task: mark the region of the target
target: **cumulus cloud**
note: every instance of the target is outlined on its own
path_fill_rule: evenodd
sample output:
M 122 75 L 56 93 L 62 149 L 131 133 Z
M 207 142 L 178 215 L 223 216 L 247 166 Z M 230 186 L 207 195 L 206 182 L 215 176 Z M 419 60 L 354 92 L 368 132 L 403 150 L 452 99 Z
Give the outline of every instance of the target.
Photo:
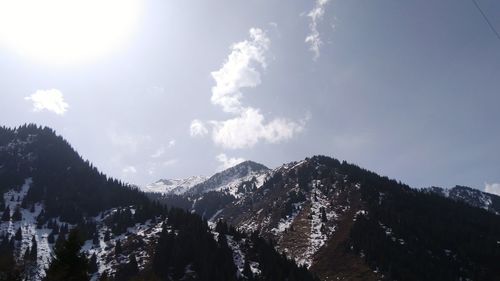
M 500 196 L 500 183 L 485 183 L 485 186 L 484 191 L 488 193 L 494 194 Z
M 241 163 L 245 161 L 245 159 L 243 158 L 229 158 L 226 154 L 222 153 L 218 155 L 217 154 L 216 159 L 221 163 L 220 165 L 217 169 L 221 171 L 227 169 Z
M 128 167 L 124 167 L 122 170 L 123 173 L 126 174 L 135 174 L 137 173 L 137 169 L 133 166 L 126 166 Z
M 277 118 L 267 121 L 258 108 L 247 106 L 242 103 L 243 95 L 241 91 L 242 88 L 256 87 L 261 84 L 261 70 L 267 68 L 266 55 L 271 41 L 263 30 L 256 28 L 251 28 L 249 32 L 249 39 L 233 44 L 231 48 L 231 52 L 220 69 L 211 73 L 216 85 L 212 89 L 211 101 L 215 105 L 221 106 L 223 111 L 234 116 L 224 121 L 212 121 L 208 122 L 212 130 L 212 138 L 214 143 L 228 149 L 238 149 L 251 147 L 263 140 L 271 143 L 275 143 L 292 138 L 296 134 L 303 130 L 306 119 L 296 122 L 283 118 Z M 191 122 L 191 136 L 203 136 L 207 134 L 208 130 L 202 121 L 196 119 Z
M 234 44 L 231 48 L 231 52 L 221 69 L 213 72 L 211 74 L 216 83 L 212 90 L 212 95 L 211 100 L 213 104 L 222 106 L 223 110 L 230 113 L 238 113 L 242 111 L 243 107 L 241 103 L 242 94 L 239 89 L 258 86 L 261 82 L 260 73 L 256 67 L 266 68 L 265 52 L 269 49 L 270 40 L 262 29 L 255 28 L 251 28 L 249 32 L 250 34 L 250 40 L 246 40 Z
M 45 110 L 55 113 L 59 115 L 64 115 L 67 110 L 69 106 L 64 100 L 63 94 L 60 90 L 54 89 L 47 90 L 38 90 L 30 96 L 26 97 L 25 96 L 25 100 L 33 102 L 33 111 L 38 112 Z
M 202 137 L 208 134 L 208 130 L 205 125 L 204 122 L 197 119 L 196 119 L 192 121 L 190 127 L 190 135 L 193 137 Z
M 320 34 L 318 30 L 318 24 L 323 18 L 325 10 L 325 6 L 328 4 L 329 0 L 316 0 L 313 8 L 307 15 L 310 19 L 309 28 L 310 32 L 305 39 L 305 42 L 309 44 L 309 48 L 313 53 L 313 59 L 316 60 L 320 57 L 320 48 L 323 43 L 321 39 Z
M 212 136 L 215 143 L 229 149 L 236 149 L 252 147 L 261 140 L 264 140 L 271 143 L 275 143 L 292 138 L 297 133 L 302 131 L 304 126 L 305 121 L 295 122 L 284 119 L 278 118 L 266 123 L 263 115 L 255 108 L 248 107 L 237 117 L 224 121 L 213 121 L 214 126 Z

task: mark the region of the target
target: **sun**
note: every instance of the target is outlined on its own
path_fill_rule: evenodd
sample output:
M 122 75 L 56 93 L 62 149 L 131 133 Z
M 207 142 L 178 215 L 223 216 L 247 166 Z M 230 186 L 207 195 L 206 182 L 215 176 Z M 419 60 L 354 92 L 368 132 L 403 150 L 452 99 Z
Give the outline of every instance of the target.
M 0 0 L 0 50 L 8 49 L 17 53 L 21 56 L 52 64 L 65 64 L 87 62 L 101 57 L 119 48 L 130 36 L 137 26 L 141 8 L 141 0 Z

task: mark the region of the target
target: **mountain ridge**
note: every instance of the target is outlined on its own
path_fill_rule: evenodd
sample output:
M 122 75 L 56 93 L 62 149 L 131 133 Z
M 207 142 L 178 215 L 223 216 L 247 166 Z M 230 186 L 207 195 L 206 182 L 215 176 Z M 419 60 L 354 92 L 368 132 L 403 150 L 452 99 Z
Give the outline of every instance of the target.
M 229 227 L 210 225 L 199 216 L 176 208 L 166 208 L 151 200 L 142 192 L 133 187 L 106 176 L 86 161 L 61 137 L 49 128 L 30 124 L 13 129 L 0 127 L 0 261 L 0 280 L 67 281 L 76 276 L 81 280 L 127 281 L 132 280 L 184 280 L 188 279 L 215 280 L 280 280 L 284 276 L 298 280 L 316 280 L 310 272 L 277 253 L 272 246 L 257 236 L 249 236 Z

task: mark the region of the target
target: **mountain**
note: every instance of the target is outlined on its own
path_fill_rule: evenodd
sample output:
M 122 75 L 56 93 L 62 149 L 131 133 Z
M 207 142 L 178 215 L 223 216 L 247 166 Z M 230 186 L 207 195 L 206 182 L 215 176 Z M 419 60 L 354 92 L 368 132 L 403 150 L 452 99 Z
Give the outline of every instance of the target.
M 185 208 L 204 216 L 211 221 L 223 220 L 245 233 L 256 233 L 274 243 L 276 249 L 310 270 L 323 280 L 495 280 L 500 274 L 496 261 L 500 260 L 500 216 L 487 211 L 428 190 L 413 189 L 399 182 L 383 177 L 354 165 L 324 156 L 316 156 L 297 162 L 288 163 L 262 174 L 263 183 L 250 189 L 244 181 L 236 190 L 246 190 L 235 195 L 227 191 L 214 191 L 182 196 L 192 204 L 186 204 Z M 457 197 L 463 197 L 463 192 L 456 188 Z M 198 208 L 200 203 L 211 208 Z
M 423 189 L 423 190 L 440 195 L 444 197 L 449 198 L 456 201 L 460 201 L 475 207 L 480 208 L 487 210 L 496 214 L 500 214 L 500 196 L 480 191 L 480 190 L 464 186 L 456 186 L 450 189 L 447 189 L 439 187 L 432 187 Z
M 183 194 L 194 186 L 203 182 L 207 180 L 207 177 L 201 176 L 192 176 L 184 179 L 161 179 L 156 182 L 146 186 L 142 188 L 141 187 L 142 191 L 147 192 L 163 194 L 174 194 L 179 195 Z
M 251 161 L 244 161 L 244 162 L 229 168 L 212 176 L 205 181 L 195 186 L 188 191 L 190 195 L 194 196 L 213 191 L 226 192 L 236 197 L 241 196 L 241 194 L 245 192 L 239 189 L 242 183 L 252 181 L 258 186 L 262 185 L 266 174 L 270 169 L 261 164 Z
M 118 280 L 431 280 L 497 280 L 500 275 L 500 216 L 493 212 L 495 197 L 490 197 L 491 205 L 484 195 L 463 187 L 457 187 L 449 191 L 418 190 L 348 163 L 324 156 L 316 156 L 270 169 L 260 164 L 248 161 L 214 175 L 179 194 L 144 193 L 133 187 L 108 177 L 79 155 L 65 140 L 50 129 L 30 124 L 13 129 L 0 126 L 0 280 L 76 280 Z
M 160 194 L 150 192 L 148 196 L 152 199 L 160 202 L 169 206 L 173 206 L 195 212 L 201 215 L 204 219 L 209 219 L 226 205 L 247 193 L 252 192 L 262 186 L 269 173 L 270 169 L 263 165 L 252 161 L 244 161 L 244 162 L 217 173 L 200 183 L 188 189 L 183 193 L 172 193 L 174 192 Z M 147 191 L 148 187 L 141 189 Z
M 317 280 L 306 268 L 297 266 L 295 262 L 278 253 L 273 246 L 259 236 L 242 233 L 224 223 L 209 224 L 199 216 L 176 208 L 167 208 L 149 199 L 144 193 L 133 187 L 100 173 L 90 162 L 86 161 L 61 137 L 49 128 L 32 125 L 25 125 L 14 129 L 0 126 L 0 280 L 41 280 L 48 281 L 71 280 L 283 280 Z

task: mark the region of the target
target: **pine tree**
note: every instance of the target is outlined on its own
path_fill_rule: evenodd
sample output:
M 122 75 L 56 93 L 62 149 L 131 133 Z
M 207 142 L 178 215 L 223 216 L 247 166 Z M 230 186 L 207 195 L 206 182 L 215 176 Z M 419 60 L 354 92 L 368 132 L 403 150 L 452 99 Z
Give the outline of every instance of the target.
M 55 241 L 54 233 L 52 231 L 48 236 L 48 243 L 53 244 Z
M 122 248 L 120 240 L 117 240 L 115 247 L 115 254 L 117 257 L 120 253 L 121 255 L 122 249 Z
M 99 236 L 98 231 L 95 231 L 93 238 L 93 244 L 95 245 L 99 245 Z
M 38 254 L 37 249 L 38 248 L 37 243 L 35 236 L 33 236 L 32 239 L 32 244 L 30 254 L 29 256 L 30 260 L 36 263 L 37 262 L 37 258 Z
M 2 221 L 9 221 L 11 217 L 10 213 L 10 209 L 9 206 L 7 206 L 4 211 L 3 215 L 2 216 Z
M 110 232 L 109 230 L 105 232 L 103 240 L 106 242 L 110 240 Z
M 243 272 L 242 272 L 244 276 L 248 278 L 248 280 L 252 280 L 253 278 L 253 274 L 250 267 L 248 259 L 245 259 L 244 267 Z
M 321 210 L 321 221 L 324 223 L 328 221 L 325 209 L 324 207 L 321 207 L 320 212 Z
M 88 261 L 84 254 L 80 253 L 83 242 L 80 238 L 78 231 L 74 229 L 70 231 L 67 241 L 65 241 L 56 246 L 55 251 L 55 256 L 46 273 L 46 277 L 42 280 L 47 281 L 88 281 L 89 277 L 87 273 L 88 265 Z
M 23 260 L 25 263 L 29 262 L 30 258 L 30 249 L 31 248 L 27 247 L 23 256 Z
M 66 239 L 65 235 L 61 234 L 60 233 L 57 237 L 57 239 L 55 243 L 55 247 L 57 248 L 64 244 L 66 240 Z
M 15 210 L 14 214 L 12 216 L 12 220 L 15 221 L 21 221 L 22 219 L 22 215 L 20 211 L 20 209 L 18 206 Z
M 95 253 L 94 252 L 89 261 L 89 273 L 93 274 L 93 273 L 97 272 L 98 268 L 97 261 L 97 257 Z
M 15 240 L 17 241 L 21 241 L 22 239 L 22 231 L 20 227 L 19 227 L 16 232 L 15 235 Z
M 108 273 L 106 272 L 104 272 L 100 275 L 99 280 L 100 281 L 107 281 L 109 280 L 108 275 Z

